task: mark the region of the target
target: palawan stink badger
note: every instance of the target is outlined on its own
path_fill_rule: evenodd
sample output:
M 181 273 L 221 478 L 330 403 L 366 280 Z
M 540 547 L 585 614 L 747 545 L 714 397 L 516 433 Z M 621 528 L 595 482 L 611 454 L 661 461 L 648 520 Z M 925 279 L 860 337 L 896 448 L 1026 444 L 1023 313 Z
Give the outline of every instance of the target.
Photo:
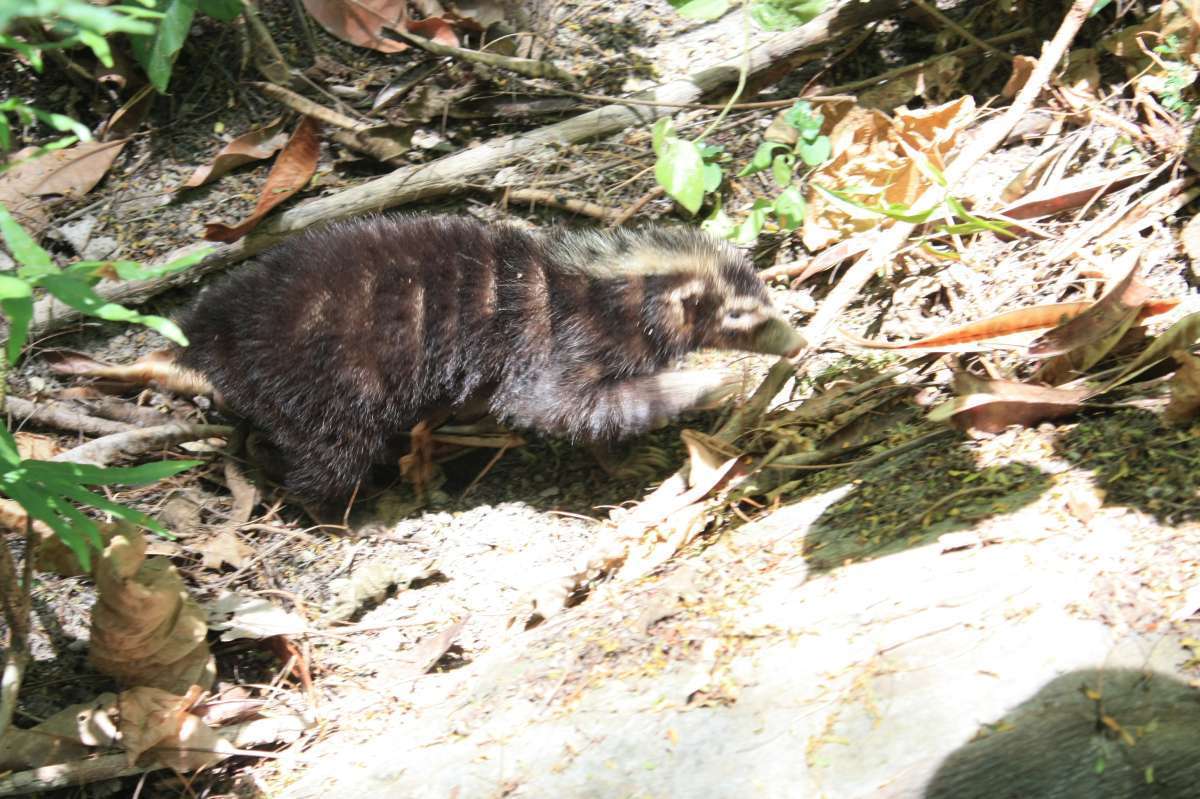
M 709 371 L 667 371 L 683 354 L 708 347 L 793 356 L 805 342 L 771 306 L 765 287 L 744 255 L 725 243 L 689 228 L 534 233 L 455 217 L 376 216 L 333 224 L 287 241 L 207 290 L 180 322 L 191 343 L 179 356 L 180 364 L 207 377 L 226 406 L 258 428 L 279 449 L 285 463 L 287 488 L 302 498 L 323 501 L 346 499 L 401 434 L 437 411 L 483 400 L 494 417 L 508 425 L 579 439 L 611 439 L 645 431 L 690 408 L 714 401 L 730 391 L 726 377 Z

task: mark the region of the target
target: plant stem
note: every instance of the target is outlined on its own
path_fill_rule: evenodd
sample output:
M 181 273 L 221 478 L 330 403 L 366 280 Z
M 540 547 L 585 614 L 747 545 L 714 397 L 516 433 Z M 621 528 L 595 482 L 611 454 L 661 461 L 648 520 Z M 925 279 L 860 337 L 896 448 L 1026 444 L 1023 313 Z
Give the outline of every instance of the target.
M 743 19 L 743 42 L 742 59 L 739 69 L 739 76 L 736 88 L 718 115 L 701 134 L 697 137 L 696 142 L 703 141 L 724 119 L 743 92 L 746 86 L 750 65 L 750 54 L 751 26 L 748 8 L 744 5 L 742 9 Z

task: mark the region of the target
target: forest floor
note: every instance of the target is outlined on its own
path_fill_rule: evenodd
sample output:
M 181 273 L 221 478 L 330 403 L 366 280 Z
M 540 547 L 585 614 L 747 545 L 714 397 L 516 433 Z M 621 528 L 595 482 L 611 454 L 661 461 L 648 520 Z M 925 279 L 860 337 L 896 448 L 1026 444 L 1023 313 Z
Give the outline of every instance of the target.
M 932 360 L 896 405 L 880 405 L 875 436 L 847 449 L 836 468 L 797 468 L 791 480 L 744 502 L 710 501 L 699 532 L 649 567 L 590 582 L 575 579 L 582 559 L 616 536 L 622 509 L 642 500 L 690 458 L 680 430 L 718 431 L 731 411 L 697 415 L 622 448 L 622 477 L 606 475 L 590 451 L 539 438 L 488 465 L 495 451 L 472 452 L 453 462 L 422 502 L 402 483 L 358 506 L 344 535 L 313 528 L 304 511 L 266 488 L 250 518 L 239 519 L 221 459 L 162 484 L 115 495 L 160 517 L 177 539 L 151 543 L 151 554 L 167 555 L 201 605 L 228 594 L 267 599 L 303 628 L 284 651 L 247 638 L 213 642 L 220 691 L 240 686 L 306 722 L 299 738 L 262 758 L 239 755 L 197 774 L 126 777 L 60 795 L 220 796 L 569 797 L 1196 797 L 1200 777 L 1200 441 L 1195 423 L 1169 426 L 1153 403 L 1113 405 L 993 434 L 925 436 L 926 393 L 946 398 L 951 364 Z M 203 236 L 206 223 L 241 219 L 254 205 L 269 165 L 248 165 L 200 188 L 177 189 L 225 140 L 278 118 L 280 105 L 253 90 L 234 29 L 213 24 L 195 29 L 175 66 L 176 81 L 92 192 L 50 209 L 42 238 L 61 256 L 155 261 Z M 957 239 L 952 260 L 909 247 L 847 307 L 838 325 L 873 339 L 913 340 L 1017 306 L 1098 297 L 1106 281 L 1053 256 L 1055 244 L 1156 187 L 1141 183 L 1064 214 L 1046 239 L 1010 241 L 985 233 Z M 538 187 L 618 213 L 642 201 L 635 222 L 674 221 L 683 212 L 655 189 L 649 129 L 635 129 L 515 165 L 455 196 L 404 212 L 446 212 L 530 225 L 599 223 L 531 200 L 507 202 L 505 187 Z M 679 19 L 665 3 L 636 2 L 561 4 L 551 54 L 570 64 L 597 61 L 591 93 L 620 94 L 738 51 L 737 14 L 710 25 Z M 25 727 L 114 686 L 87 663 L 92 581 L 45 575 L 33 590 L 36 637 L 16 722 Z M 939 21 L 914 12 L 833 42 L 751 99 L 788 99 L 811 87 L 846 85 L 961 45 Z M 344 44 L 313 25 L 314 53 L 286 2 L 263 2 L 263 15 L 286 57 L 329 93 L 360 109 L 420 53 L 383 55 Z M 39 338 L 10 383 L 14 397 L 65 398 L 79 384 L 52 371 L 42 352 L 67 348 L 106 362 L 125 363 L 165 345 L 152 330 L 87 321 Z M 1195 265 L 1180 248 L 1183 206 L 1125 232 L 1148 249 L 1141 278 L 1155 296 L 1183 301 L 1148 325 L 1156 333 L 1198 309 Z M 836 342 L 813 354 L 776 399 L 789 408 L 848 384 L 860 385 L 909 360 Z M 974 53 L 942 73 L 929 72 L 909 107 L 933 107 L 971 93 L 979 109 L 998 99 L 1011 67 Z M 403 163 L 420 163 L 541 122 L 442 117 L 417 123 Z M 1041 136 L 1011 142 L 982 160 L 964 189 L 976 208 L 993 204 L 1012 178 L 1045 153 Z M 1084 166 L 1113 170 L 1123 147 L 1155 166 L 1167 156 L 1094 120 L 1057 131 Z M 301 200 L 330 195 L 390 171 L 390 167 L 327 140 Z M 968 13 L 979 36 L 998 36 L 1028 24 L 1035 32 L 1005 48 L 1036 57 L 1062 18 L 1018 2 L 1019 14 Z M 842 275 L 836 268 L 799 282 L 772 281 L 772 299 L 801 328 Z M 712 136 L 740 163 L 747 161 L 779 109 L 734 110 Z M 205 407 L 148 388 L 136 400 L 167 418 L 220 420 Z M 796 235 L 762 235 L 754 257 L 763 268 L 808 258 Z M 745 372 L 751 390 L 769 369 L 770 359 L 720 354 L 706 357 Z M 144 310 L 168 316 L 193 299 L 196 285 L 154 296 Z M 9 95 L 45 95 L 47 85 L 26 74 L 4 77 Z M 679 129 L 698 134 L 717 112 L 691 109 L 676 116 Z M 87 119 L 88 97 L 64 79 L 57 96 Z M 1084 49 L 1125 23 L 1087 26 L 1074 47 Z M 467 79 L 439 60 L 441 92 Z M 1125 121 L 1137 114 L 1114 92 L 1105 107 Z M 546 588 L 570 595 L 569 608 L 543 604 Z M 737 197 L 770 190 L 766 180 L 742 182 Z M 55 433 L 44 444 L 61 452 L 73 438 Z M 816 450 L 837 428 L 810 434 Z

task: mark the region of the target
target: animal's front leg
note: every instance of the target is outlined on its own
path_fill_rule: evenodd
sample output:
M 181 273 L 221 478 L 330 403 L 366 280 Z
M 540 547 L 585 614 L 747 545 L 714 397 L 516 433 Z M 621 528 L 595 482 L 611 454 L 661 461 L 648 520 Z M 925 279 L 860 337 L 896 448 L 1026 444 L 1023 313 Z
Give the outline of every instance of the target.
M 550 381 L 543 380 L 504 415 L 517 425 L 592 440 L 611 440 L 645 432 L 667 423 L 685 411 L 714 406 L 734 393 L 741 381 L 724 372 L 712 370 L 666 372 L 618 380 L 608 379 L 583 384 L 562 378 Z

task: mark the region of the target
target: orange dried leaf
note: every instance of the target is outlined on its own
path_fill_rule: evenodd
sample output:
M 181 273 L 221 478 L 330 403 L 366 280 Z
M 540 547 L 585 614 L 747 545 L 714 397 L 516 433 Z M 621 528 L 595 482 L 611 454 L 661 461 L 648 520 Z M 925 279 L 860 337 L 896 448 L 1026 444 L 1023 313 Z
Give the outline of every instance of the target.
M 1189 349 L 1200 337 L 1200 311 L 1184 317 L 1154 339 L 1148 347 L 1116 377 L 1092 395 L 1103 394 L 1120 385 L 1127 382 L 1157 363 L 1171 356 L 1176 351 Z
M 285 147 L 278 156 L 266 181 L 257 204 L 250 216 L 232 227 L 219 223 L 206 224 L 205 238 L 212 241 L 230 242 L 238 240 L 255 227 L 270 210 L 300 190 L 315 173 L 320 151 L 319 122 L 311 117 L 306 116 L 302 120 Z
M 1120 176 L 1081 176 L 1067 179 L 1033 191 L 1006 206 L 1000 213 L 1003 217 L 1013 219 L 1029 219 L 1077 209 L 1105 194 L 1128 186 L 1144 177 L 1150 170 L 1140 170 Z

